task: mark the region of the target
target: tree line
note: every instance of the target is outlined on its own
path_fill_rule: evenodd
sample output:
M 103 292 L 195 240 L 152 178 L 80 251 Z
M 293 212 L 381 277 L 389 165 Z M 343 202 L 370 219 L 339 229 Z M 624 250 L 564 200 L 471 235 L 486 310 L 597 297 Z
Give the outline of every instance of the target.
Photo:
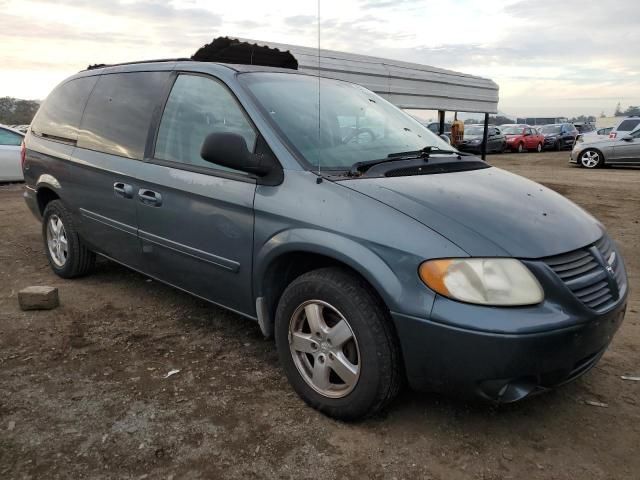
M 0 97 L 0 124 L 15 125 L 26 125 L 30 124 L 40 105 L 39 101 L 18 99 L 11 97 Z

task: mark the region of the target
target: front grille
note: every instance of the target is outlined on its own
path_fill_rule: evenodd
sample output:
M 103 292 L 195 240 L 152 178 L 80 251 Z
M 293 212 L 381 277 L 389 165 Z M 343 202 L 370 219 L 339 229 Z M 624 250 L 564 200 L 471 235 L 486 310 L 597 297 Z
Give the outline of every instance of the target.
M 544 259 L 545 263 L 550 267 L 574 294 L 580 300 L 588 307 L 598 312 L 606 311 L 615 304 L 626 287 L 626 281 L 619 255 L 616 250 L 611 239 L 605 235 L 593 245 L 567 253 Z M 611 267 L 613 274 L 607 272 L 607 266 Z

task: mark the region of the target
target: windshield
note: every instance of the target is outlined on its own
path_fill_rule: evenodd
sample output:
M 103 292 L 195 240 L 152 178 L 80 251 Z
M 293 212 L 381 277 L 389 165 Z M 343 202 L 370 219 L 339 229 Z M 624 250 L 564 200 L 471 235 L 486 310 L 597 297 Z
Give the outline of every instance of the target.
M 484 131 L 483 127 L 479 126 L 466 126 L 464 130 L 464 136 L 479 136 L 483 135 Z
M 523 132 L 523 127 L 514 126 L 510 126 L 506 127 L 502 126 L 501 129 L 502 133 L 506 135 L 521 135 Z
M 557 134 L 561 132 L 561 126 L 559 125 L 546 125 L 541 128 L 540 131 L 543 134 Z
M 349 169 L 354 163 L 382 159 L 394 153 L 420 150 L 428 146 L 450 151 L 452 147 L 414 119 L 377 95 L 359 86 L 350 83 L 321 78 L 320 85 L 317 77 L 295 74 L 262 72 L 242 74 L 238 77 L 254 96 L 263 110 L 290 144 L 311 168 L 342 170 Z M 318 109 L 318 99 L 320 99 L 320 121 Z

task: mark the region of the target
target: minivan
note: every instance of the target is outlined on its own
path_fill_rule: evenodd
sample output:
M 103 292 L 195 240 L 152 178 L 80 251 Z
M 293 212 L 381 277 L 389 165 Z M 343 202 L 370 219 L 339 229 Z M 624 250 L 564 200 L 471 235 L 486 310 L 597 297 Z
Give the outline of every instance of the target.
M 308 404 L 337 419 L 357 419 L 378 412 L 392 401 L 405 381 L 415 389 L 468 394 L 496 402 L 513 402 L 569 382 L 595 366 L 623 321 L 628 289 L 624 263 L 616 246 L 596 219 L 554 191 L 485 163 L 473 155 L 462 154 L 398 108 L 360 85 L 279 68 L 189 61 L 156 61 L 98 67 L 75 74 L 55 88 L 40 108 L 25 139 L 22 157 L 27 205 L 41 222 L 44 248 L 53 272 L 65 279 L 89 274 L 97 254 L 258 322 L 266 337 L 274 337 L 281 365 L 293 388 Z

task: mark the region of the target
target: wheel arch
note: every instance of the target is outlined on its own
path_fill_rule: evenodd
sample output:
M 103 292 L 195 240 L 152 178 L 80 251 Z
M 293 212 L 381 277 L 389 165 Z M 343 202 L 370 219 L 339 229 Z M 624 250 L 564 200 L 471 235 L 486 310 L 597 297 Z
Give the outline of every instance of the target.
M 36 198 L 39 211 L 40 215 L 42 216 L 46 207 L 51 201 L 60 199 L 60 197 L 53 187 L 47 184 L 43 184 L 37 188 Z
M 343 267 L 364 279 L 389 310 L 394 308 L 394 298 L 400 298 L 401 283 L 393 270 L 374 252 L 363 245 L 338 234 L 310 229 L 296 229 L 279 233 L 266 242 L 255 256 L 253 292 L 257 303 L 264 302 L 257 315 L 267 316 L 262 320 L 269 325 L 273 325 L 277 305 L 280 297 L 288 285 L 297 277 L 309 271 L 319 268 L 331 266 Z

